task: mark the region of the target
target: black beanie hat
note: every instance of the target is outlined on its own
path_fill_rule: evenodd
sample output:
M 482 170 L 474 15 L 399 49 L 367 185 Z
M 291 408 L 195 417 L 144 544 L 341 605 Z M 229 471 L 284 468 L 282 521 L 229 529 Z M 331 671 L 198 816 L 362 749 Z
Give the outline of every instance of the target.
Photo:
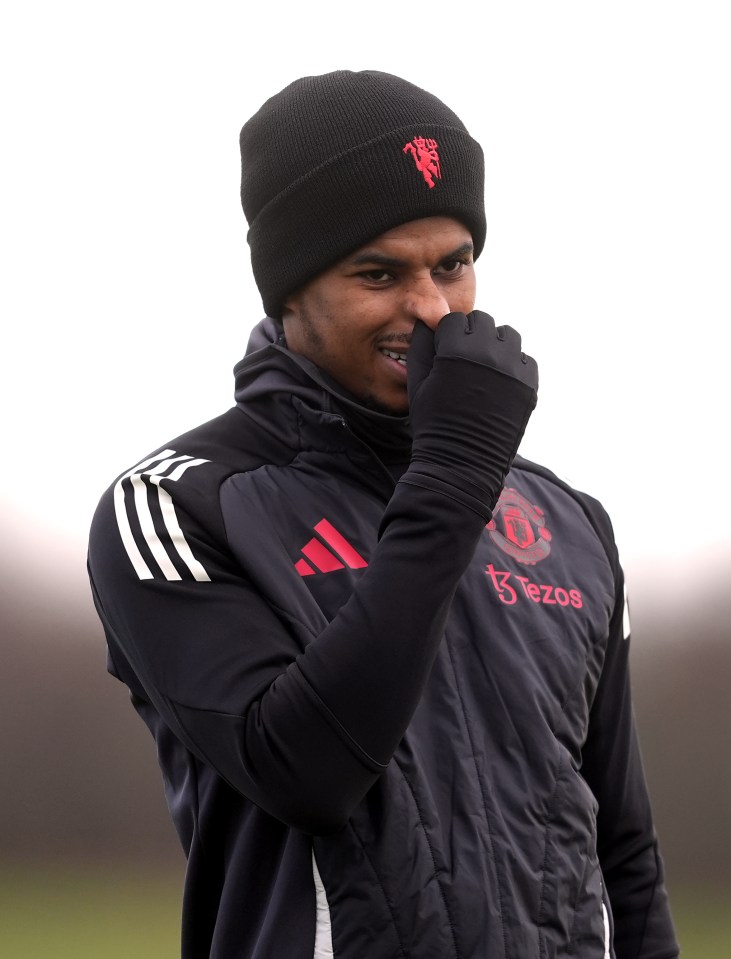
M 484 246 L 486 228 L 484 206 L 484 166 L 481 146 L 471 138 L 461 120 L 436 97 L 399 77 L 376 71 L 338 72 L 301 78 L 265 102 L 243 128 L 240 137 L 242 168 L 241 200 L 248 223 L 253 272 L 268 315 L 280 319 L 285 298 L 328 267 L 377 236 L 405 222 L 431 216 L 452 216 L 470 229 L 476 258 Z

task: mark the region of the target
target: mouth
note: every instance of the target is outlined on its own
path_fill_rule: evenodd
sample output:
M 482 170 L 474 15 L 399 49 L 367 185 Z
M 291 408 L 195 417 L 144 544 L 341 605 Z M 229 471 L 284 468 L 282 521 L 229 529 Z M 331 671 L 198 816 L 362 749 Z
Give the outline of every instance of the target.
M 380 347 L 379 351 L 388 358 L 397 362 L 405 367 L 407 362 L 406 351 L 398 351 Z

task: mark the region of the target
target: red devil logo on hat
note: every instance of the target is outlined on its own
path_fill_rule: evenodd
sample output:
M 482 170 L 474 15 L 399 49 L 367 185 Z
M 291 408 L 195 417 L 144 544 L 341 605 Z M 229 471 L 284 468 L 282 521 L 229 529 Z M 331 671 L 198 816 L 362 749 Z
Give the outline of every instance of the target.
M 404 146 L 403 153 L 411 152 L 417 168 L 422 174 L 429 188 L 434 188 L 435 184 L 434 178 L 441 179 L 441 170 L 438 152 L 438 144 L 436 140 L 422 137 L 416 137 Z

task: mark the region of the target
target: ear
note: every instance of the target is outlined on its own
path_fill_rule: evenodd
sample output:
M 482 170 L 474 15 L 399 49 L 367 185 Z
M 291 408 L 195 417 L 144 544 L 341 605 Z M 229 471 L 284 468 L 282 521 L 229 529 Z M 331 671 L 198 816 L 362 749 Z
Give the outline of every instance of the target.
M 284 301 L 282 305 L 282 311 L 281 315 L 283 320 L 287 317 L 299 317 L 299 301 L 296 293 L 291 293 Z
M 282 305 L 281 322 L 283 328 L 285 341 L 290 348 L 298 342 L 299 320 L 300 316 L 299 301 L 296 294 L 290 294 L 285 300 Z

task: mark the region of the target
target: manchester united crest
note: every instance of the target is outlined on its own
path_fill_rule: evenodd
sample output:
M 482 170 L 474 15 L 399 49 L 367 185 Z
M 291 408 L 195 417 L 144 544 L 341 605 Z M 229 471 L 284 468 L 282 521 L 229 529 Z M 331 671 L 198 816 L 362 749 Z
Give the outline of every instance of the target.
M 511 488 L 505 488 L 501 494 L 491 520 L 486 527 L 492 540 L 506 553 L 521 563 L 527 565 L 534 565 L 548 556 L 551 549 L 551 532 L 547 529 L 543 512 L 515 490 Z

